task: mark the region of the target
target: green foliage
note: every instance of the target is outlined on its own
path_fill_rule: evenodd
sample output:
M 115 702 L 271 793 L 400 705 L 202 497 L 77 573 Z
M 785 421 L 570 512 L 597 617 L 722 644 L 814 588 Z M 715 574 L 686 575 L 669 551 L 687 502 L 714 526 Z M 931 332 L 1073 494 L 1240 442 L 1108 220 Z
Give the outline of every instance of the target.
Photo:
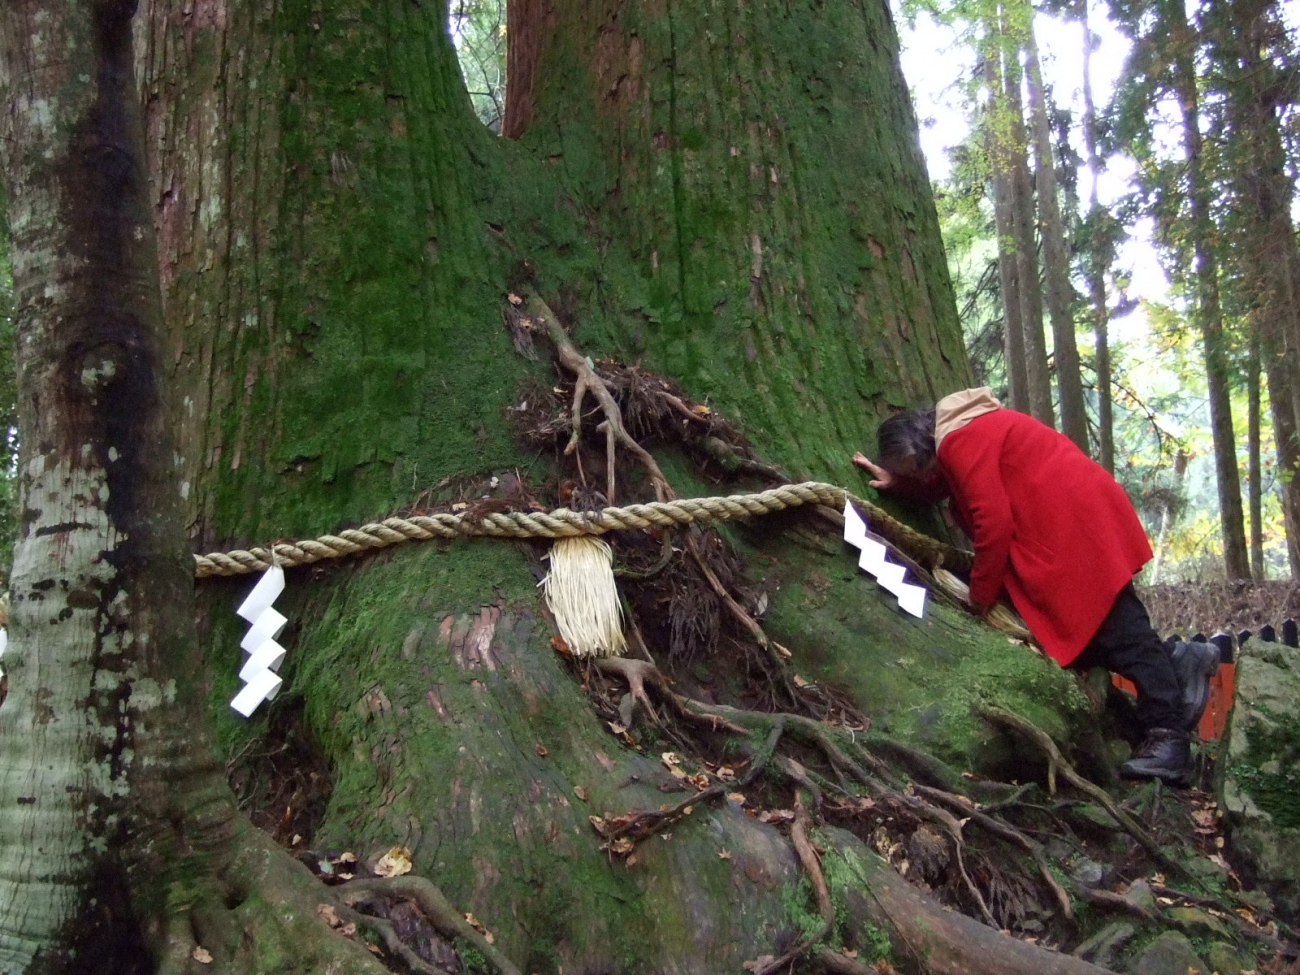
M 486 958 L 477 948 L 463 939 L 457 938 L 453 943 L 453 947 L 460 960 L 468 972 L 474 972 L 489 973 L 493 970 Z

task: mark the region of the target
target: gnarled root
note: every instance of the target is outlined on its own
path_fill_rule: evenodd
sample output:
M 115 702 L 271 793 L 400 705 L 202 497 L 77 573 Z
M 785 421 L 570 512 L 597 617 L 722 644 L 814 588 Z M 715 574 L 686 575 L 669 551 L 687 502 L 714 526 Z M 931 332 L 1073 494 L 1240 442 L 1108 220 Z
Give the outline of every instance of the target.
M 451 940 L 461 940 L 473 946 L 495 969 L 500 975 L 520 975 L 519 970 L 475 928 L 468 923 L 434 884 L 425 878 L 413 875 L 405 875 L 396 877 L 357 879 L 337 888 L 340 898 L 350 906 L 369 897 L 378 896 L 400 897 L 412 901 L 423 913 L 433 927 L 441 934 Z

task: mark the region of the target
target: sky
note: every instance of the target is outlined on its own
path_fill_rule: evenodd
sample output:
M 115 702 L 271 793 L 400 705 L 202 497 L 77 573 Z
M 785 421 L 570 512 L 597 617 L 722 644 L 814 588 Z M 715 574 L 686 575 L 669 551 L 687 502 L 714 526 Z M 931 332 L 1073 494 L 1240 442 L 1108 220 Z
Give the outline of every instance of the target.
M 932 180 L 943 180 L 951 173 L 947 150 L 963 141 L 969 133 L 960 85 L 975 69 L 974 51 L 949 28 L 938 24 L 926 13 L 912 27 L 904 16 L 897 18 L 902 47 L 902 68 L 912 92 L 921 128 L 921 144 Z M 1071 111 L 1076 121 L 1083 117 L 1083 32 L 1081 24 L 1038 14 L 1035 22 L 1045 81 L 1055 102 Z M 1093 96 L 1099 110 L 1107 103 L 1122 70 L 1131 45 L 1094 5 L 1090 25 L 1101 41 L 1091 60 Z M 1132 273 L 1131 295 L 1161 299 L 1169 286 L 1150 243 L 1150 222 L 1137 226 L 1134 238 L 1122 246 L 1117 264 Z M 1109 160 L 1098 184 L 1098 196 L 1103 205 L 1113 203 L 1128 190 L 1134 164 L 1124 156 Z M 1145 316 L 1135 315 L 1115 323 L 1122 331 L 1145 332 Z M 1091 177 L 1085 167 L 1080 173 L 1079 192 L 1083 201 L 1090 199 Z M 1085 156 L 1081 140 L 1076 134 L 1076 151 Z

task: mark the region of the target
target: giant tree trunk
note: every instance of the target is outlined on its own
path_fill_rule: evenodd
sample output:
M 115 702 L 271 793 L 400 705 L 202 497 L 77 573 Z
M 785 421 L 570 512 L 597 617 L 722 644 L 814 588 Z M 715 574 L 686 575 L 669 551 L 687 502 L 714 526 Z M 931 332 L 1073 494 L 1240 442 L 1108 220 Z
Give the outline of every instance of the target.
M 555 0 L 537 21 L 534 95 L 517 143 L 494 139 L 473 118 L 445 31 L 445 3 L 248 3 L 149 6 L 136 26 L 167 336 L 158 343 L 152 247 L 133 119 L 127 6 L 93 3 L 50 18 L 71 37 L 10 18 L 5 64 L 37 63 L 9 177 L 24 341 L 26 536 L 15 574 L 15 646 L 2 745 L 12 757 L 65 732 L 46 766 L 7 762 L 7 882 L 29 870 L 46 901 L 5 897 L 5 935 L 17 971 L 45 944 L 45 971 L 67 971 L 66 952 L 123 948 L 124 970 L 184 971 L 210 949 L 216 972 L 373 971 L 370 953 L 317 918 L 314 882 L 237 819 L 210 757 L 194 648 L 206 650 L 212 721 L 232 753 L 269 728 L 229 712 L 242 630 L 230 612 L 245 583 L 204 583 L 197 641 L 176 501 L 183 498 L 196 547 L 315 535 L 413 503 L 480 497 L 499 479 L 555 502 L 553 478 L 584 475 L 518 443 L 511 417 L 550 397 L 556 374 L 528 358 L 529 330 L 500 324 L 511 295 L 545 296 L 585 349 L 673 375 L 697 404 L 680 423 L 722 412 L 737 419 L 759 456 L 793 473 L 851 482 L 849 458 L 892 406 L 926 401 L 970 381 L 891 23 L 883 3 L 611 4 Z M 669 745 L 650 724 L 614 734 L 583 685 L 598 677 L 558 657 L 535 588 L 536 550 L 479 538 L 289 575 L 287 691 L 269 709 L 279 722 L 299 715 L 334 784 L 309 839 L 323 849 L 356 850 L 367 862 L 396 845 L 486 924 L 522 970 L 729 971 L 780 942 L 800 869 L 786 835 L 729 801 L 703 804 L 632 859 L 612 862 L 588 816 L 660 807 L 679 784 L 653 756 Z M 789 515 L 731 532 L 734 548 L 753 557 L 751 608 L 800 669 L 838 688 L 882 730 L 982 770 L 1026 767 L 972 712 L 973 702 L 996 697 L 1067 739 L 1088 716 L 1083 695 L 1059 669 L 941 604 L 914 623 L 864 581 L 838 541 Z M 685 647 L 678 686 L 745 704 L 747 654 L 733 626 L 717 640 Z M 677 449 L 661 449 L 664 466 L 682 490 L 713 490 Z M 653 603 L 632 613 L 652 642 L 666 611 Z M 165 433 L 157 375 L 165 375 L 177 442 Z M 782 731 L 782 720 L 752 711 L 723 713 Z M 39 101 L 43 85 L 62 85 L 55 116 Z M 634 477 L 616 500 L 648 490 Z

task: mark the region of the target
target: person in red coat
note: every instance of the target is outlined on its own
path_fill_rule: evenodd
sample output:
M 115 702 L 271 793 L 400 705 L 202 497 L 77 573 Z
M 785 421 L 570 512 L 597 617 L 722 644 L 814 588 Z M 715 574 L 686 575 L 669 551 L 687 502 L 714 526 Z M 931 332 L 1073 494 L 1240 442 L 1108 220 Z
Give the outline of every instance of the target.
M 940 400 L 934 409 L 906 411 L 885 420 L 878 432 L 878 464 L 858 453 L 853 461 L 873 474 L 871 486 L 934 501 L 950 496 L 952 513 L 975 547 L 969 598 L 977 612 L 986 612 L 1005 591 L 1046 653 L 1060 665 L 1083 669 L 1100 665 L 1133 681 L 1138 691 L 1137 714 L 1147 733 L 1136 755 L 1119 769 L 1126 777 L 1185 782 L 1191 767 L 1189 736 L 1208 699 L 1208 679 L 1218 661 L 1217 649 L 1205 644 L 1182 644 L 1176 660 L 1155 632 L 1131 580 L 1153 555 L 1146 534 L 1125 492 L 1113 478 L 1065 436 L 1027 415 L 1003 408 L 987 387 L 957 392 Z

